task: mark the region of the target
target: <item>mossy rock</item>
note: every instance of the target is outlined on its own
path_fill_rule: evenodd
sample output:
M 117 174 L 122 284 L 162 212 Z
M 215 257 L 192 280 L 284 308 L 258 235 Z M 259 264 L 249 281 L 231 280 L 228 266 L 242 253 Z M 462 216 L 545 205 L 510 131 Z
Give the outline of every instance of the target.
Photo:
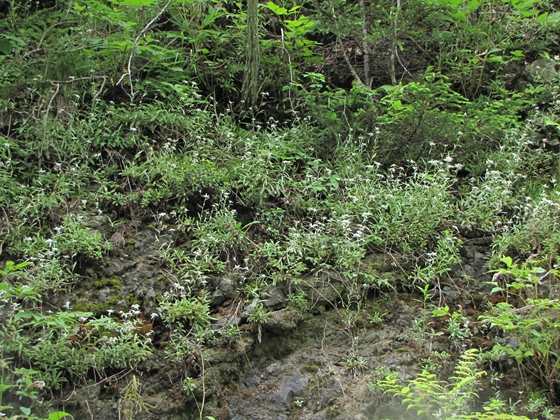
M 106 314 L 108 309 L 114 309 L 117 304 L 121 301 L 119 296 L 114 295 L 105 301 L 97 302 L 98 303 L 91 302 L 79 301 L 75 303 L 75 309 L 78 311 L 88 312 L 92 312 L 96 314 Z
M 130 307 L 133 305 L 139 305 L 142 303 L 141 302 L 140 298 L 136 295 L 132 293 L 130 293 L 126 295 L 125 302 L 128 307 Z
M 98 289 L 101 289 L 106 287 L 110 287 L 120 292 L 122 287 L 120 278 L 117 276 L 113 276 L 109 278 L 102 278 L 93 282 L 94 286 Z

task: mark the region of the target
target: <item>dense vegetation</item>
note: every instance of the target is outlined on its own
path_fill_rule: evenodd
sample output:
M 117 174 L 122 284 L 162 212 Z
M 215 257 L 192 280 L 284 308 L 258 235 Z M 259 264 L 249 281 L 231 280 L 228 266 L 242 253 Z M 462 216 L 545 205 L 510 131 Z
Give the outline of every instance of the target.
M 243 2 L 207 0 L 65 0 L 31 3 L 14 0 L 0 2 L 0 241 L 2 320 L 0 327 L 0 412 L 11 418 L 57 418 L 55 397 L 65 390 L 129 369 L 155 350 L 148 330 L 139 333 L 152 314 L 170 334 L 165 357 L 200 366 L 204 347 L 233 342 L 242 332 L 234 324 L 212 329 L 211 279 L 242 273 L 241 297 L 251 303 L 248 321 L 260 333 L 269 316 L 261 297 L 270 285 L 290 284 L 290 300 L 298 310 L 308 310 L 306 288 L 325 271 L 338 271 L 347 289 L 338 306 L 358 312 L 370 297 L 394 293 L 417 293 L 423 301 L 423 318 L 443 317 L 448 323 L 443 331 L 458 344 L 456 382 L 443 385 L 428 371 L 405 388 L 388 372 L 370 387 L 405 397 L 414 407 L 452 418 L 515 418 L 506 402 L 492 398 L 482 413 L 470 414 L 478 402 L 475 383 L 481 377 L 485 361 L 509 355 L 543 388 L 547 403 L 519 409 L 518 414 L 550 419 L 559 400 L 558 343 L 560 328 L 557 267 L 560 244 L 560 190 L 557 184 L 560 105 L 558 78 L 560 12 L 554 1 L 498 1 L 412 0 L 408 1 L 282 0 L 259 4 L 257 17 Z M 97 306 L 87 302 L 61 301 L 65 292 L 79 288 L 89 270 L 127 245 L 124 225 L 138 220 L 158 234 L 172 236 L 175 242 L 163 244 L 157 257 L 162 270 L 161 283 L 167 290 L 150 303 L 137 296 Z M 479 354 L 471 351 L 463 314 L 436 305 L 451 266 L 459 261 L 463 238 L 493 237 L 489 268 L 496 271 L 492 292 L 504 298 L 487 310 L 480 321 L 502 329 L 518 340 L 519 347 L 498 346 Z M 369 265 L 368 255 L 385 253 L 407 263 L 402 276 L 382 276 Z M 185 369 L 184 393 L 192 391 L 202 371 Z M 114 234 L 96 231 L 91 217 L 108 216 Z M 466 395 L 443 408 L 441 395 Z M 122 413 L 132 419 L 132 409 L 123 404 Z

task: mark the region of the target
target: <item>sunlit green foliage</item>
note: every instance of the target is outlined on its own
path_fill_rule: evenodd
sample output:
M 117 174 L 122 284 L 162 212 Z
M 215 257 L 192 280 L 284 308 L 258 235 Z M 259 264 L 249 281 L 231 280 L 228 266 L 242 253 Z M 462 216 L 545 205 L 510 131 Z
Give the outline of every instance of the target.
M 153 351 L 136 302 L 118 313 L 96 313 L 48 306 L 60 293 L 80 286 L 86 267 L 97 267 L 108 254 L 121 250 L 89 224 L 94 216 L 108 216 L 112 226 L 131 219 L 141 221 L 157 234 L 181 239 L 163 244 L 154 259 L 162 270 L 160 280 L 168 289 L 154 301 L 170 337 L 164 352 L 171 362 L 181 364 L 184 393 L 193 393 L 206 346 L 230 344 L 243 334 L 236 324 L 213 329 L 212 279 L 234 275 L 239 299 L 247 299 L 247 321 L 260 330 L 272 317 L 264 300 L 271 287 L 288 286 L 293 310 L 309 311 L 307 288 L 334 271 L 343 286 L 340 298 L 348 329 L 356 327 L 356 312 L 371 295 L 414 290 L 423 294 L 423 317 L 427 317 L 431 295 L 459 261 L 463 234 L 494 237 L 491 263 L 509 281 L 495 284 L 495 292 L 523 294 L 526 312 L 507 301 L 493 307 L 482 319 L 516 338 L 520 347 L 506 351 L 543 383 L 557 384 L 557 302 L 530 292 L 544 280 L 556 282 L 560 240 L 557 148 L 560 124 L 557 33 L 560 17 L 553 2 L 422 0 L 406 2 L 291 1 L 261 2 L 258 9 L 258 45 L 260 56 L 256 99 L 249 111 L 240 102 L 247 47 L 247 15 L 242 2 L 210 0 L 82 0 L 42 3 L 2 2 L 0 23 L 0 245 L 2 313 L 1 393 L 15 391 L 26 401 L 24 415 L 46 416 L 47 411 L 29 385 L 42 382 L 47 389 L 60 389 L 72 383 L 85 383 L 92 373 L 130 368 Z M 483 374 L 468 351 L 459 363 L 453 382 L 444 382 L 427 372 L 404 390 L 393 378 L 386 383 L 392 393 L 409 398 L 413 407 L 469 419 L 467 409 L 477 400 L 475 382 Z M 416 320 L 421 335 L 445 333 L 460 349 L 469 336 L 462 314 L 439 308 L 436 315 L 449 318 L 443 331 L 429 331 L 426 319 Z M 368 259 L 377 253 L 408 262 L 401 276 L 381 274 Z M 367 366 L 364 357 L 352 355 L 343 363 L 355 375 Z M 500 400 L 491 400 L 481 418 L 504 415 Z M 462 396 L 444 407 L 439 400 L 455 393 Z M 527 69 L 539 57 L 539 67 Z

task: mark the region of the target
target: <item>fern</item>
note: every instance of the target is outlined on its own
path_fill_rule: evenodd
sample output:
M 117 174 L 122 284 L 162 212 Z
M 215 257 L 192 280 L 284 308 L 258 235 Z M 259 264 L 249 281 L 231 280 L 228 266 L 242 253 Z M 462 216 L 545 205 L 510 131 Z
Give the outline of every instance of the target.
M 445 419 L 495 419 L 504 418 L 516 420 L 529 420 L 525 417 L 508 414 L 502 414 L 498 412 L 503 405 L 491 404 L 485 408 L 483 413 L 476 413 L 470 414 L 473 405 L 478 399 L 477 391 L 479 379 L 487 373 L 477 368 L 478 357 L 478 349 L 469 349 L 460 358 L 449 381 L 438 380 L 436 374 L 426 370 L 422 371 L 418 376 L 403 387 L 394 375 L 389 375 L 383 380 L 379 381 L 381 388 L 392 395 L 402 398 L 402 403 L 407 405 L 407 409 L 415 409 L 417 415 L 430 414 L 432 418 Z

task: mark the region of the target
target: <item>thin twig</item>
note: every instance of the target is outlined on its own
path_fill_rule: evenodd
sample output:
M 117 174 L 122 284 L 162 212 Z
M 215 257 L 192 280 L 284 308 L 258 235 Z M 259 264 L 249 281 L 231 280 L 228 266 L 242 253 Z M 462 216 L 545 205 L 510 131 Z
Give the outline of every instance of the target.
M 55 91 L 53 95 L 49 101 L 45 114 L 47 117 L 51 106 L 54 99 L 58 93 L 60 88 L 60 84 L 58 83 L 54 83 L 55 87 L 56 87 Z M 44 142 L 46 139 L 46 133 L 45 131 L 44 133 L 43 138 Z M 46 131 L 46 127 L 45 130 Z
M 286 54 L 288 59 L 289 68 L 290 76 L 290 86 L 288 90 L 290 106 L 293 111 L 294 109 L 292 95 L 292 88 L 294 84 L 293 70 L 290 53 L 289 52 L 285 46 L 284 31 L 282 27 L 281 30 L 281 40 L 282 48 Z
M 44 120 L 43 125 L 43 142 L 41 142 L 41 150 L 39 156 L 39 160 L 38 164 L 40 170 L 41 169 L 43 152 L 43 149 L 47 139 L 47 126 L 48 116 L 50 109 L 51 106 L 54 99 L 57 95 L 60 89 L 60 84 L 57 83 L 56 85 L 55 83 L 56 89 L 53 95 L 49 101 L 43 120 Z
M 396 85 L 396 80 L 395 59 L 397 56 L 397 42 L 398 24 L 398 20 L 400 8 L 400 0 L 396 0 L 396 6 L 395 11 L 391 10 L 390 15 L 393 20 L 393 36 L 391 53 L 390 58 L 390 73 L 391 81 L 392 85 Z
M 104 88 L 106 83 L 107 78 L 104 76 L 99 76 L 103 78 L 103 81 L 99 90 L 96 94 L 92 99 L 92 103 L 95 102 L 95 101 L 99 95 L 100 95 Z
M 206 394 L 205 389 L 205 371 L 204 360 L 203 355 L 201 350 L 200 352 L 201 363 L 202 383 L 202 398 L 200 410 L 200 420 L 203 420 L 203 414 L 205 403 L 205 398 Z
M 340 48 L 343 55 L 343 57 L 351 72 L 355 79 L 361 87 L 365 88 L 366 86 L 356 71 L 351 63 L 349 58 L 345 51 L 344 46 L 339 35 L 337 35 L 337 43 L 339 44 L 339 48 Z
M 531 305 L 531 304 L 525 306 L 520 308 L 516 308 L 513 312 L 517 313 L 524 314 L 537 307 L 542 306 L 553 303 L 558 303 L 560 300 L 558 299 L 554 299 L 556 300 L 550 300 L 536 304 Z
M 367 22 L 367 15 L 365 3 L 365 0 L 360 0 L 360 5 L 362 21 L 362 46 L 364 58 L 364 82 L 367 86 L 367 87 L 371 88 L 372 82 L 370 76 L 370 51 L 368 42 L 367 37 L 368 37 Z
M 70 84 L 78 81 L 96 79 L 106 79 L 106 76 L 88 76 L 84 77 L 71 78 L 68 80 L 48 80 L 50 83 L 56 86 L 58 84 Z
M 334 8 L 331 2 L 330 6 L 332 11 L 332 14 L 337 32 L 337 43 L 343 55 L 343 57 L 348 67 L 355 79 L 361 87 L 365 88 L 366 86 L 356 71 L 351 63 L 349 58 L 345 51 L 344 46 L 341 40 L 339 27 L 338 22 Z
M 346 98 L 344 99 L 343 108 L 343 113 L 342 113 L 349 128 L 349 133 L 352 133 L 353 129 L 347 117 L 346 112 Z
M 408 75 L 414 78 L 414 76 L 410 73 L 401 60 L 401 59 L 398 53 L 398 50 L 395 50 L 395 54 L 398 61 L 401 66 Z
M 323 336 L 321 342 L 321 349 L 323 354 L 326 355 L 325 349 L 324 347 L 324 343 L 326 339 L 326 332 L 328 324 L 328 322 L 325 318 L 325 325 L 323 329 Z
M 95 420 L 94 419 L 93 415 L 91 411 L 87 400 L 84 400 L 88 411 L 90 415 L 91 420 Z M 119 419 L 120 417 L 120 412 L 119 414 Z
M 139 33 L 136 37 L 134 42 L 131 48 L 128 60 L 127 68 L 127 72 L 122 74 L 122 75 L 117 82 L 116 85 L 119 85 L 124 78 L 124 77 L 128 76 L 129 78 L 131 94 L 131 100 L 134 95 L 131 70 L 131 65 L 134 54 L 134 50 L 139 40 L 145 33 L 149 28 L 165 11 L 170 4 L 172 0 L 168 0 L 168 1 L 155 17 L 149 21 L 143 29 Z

